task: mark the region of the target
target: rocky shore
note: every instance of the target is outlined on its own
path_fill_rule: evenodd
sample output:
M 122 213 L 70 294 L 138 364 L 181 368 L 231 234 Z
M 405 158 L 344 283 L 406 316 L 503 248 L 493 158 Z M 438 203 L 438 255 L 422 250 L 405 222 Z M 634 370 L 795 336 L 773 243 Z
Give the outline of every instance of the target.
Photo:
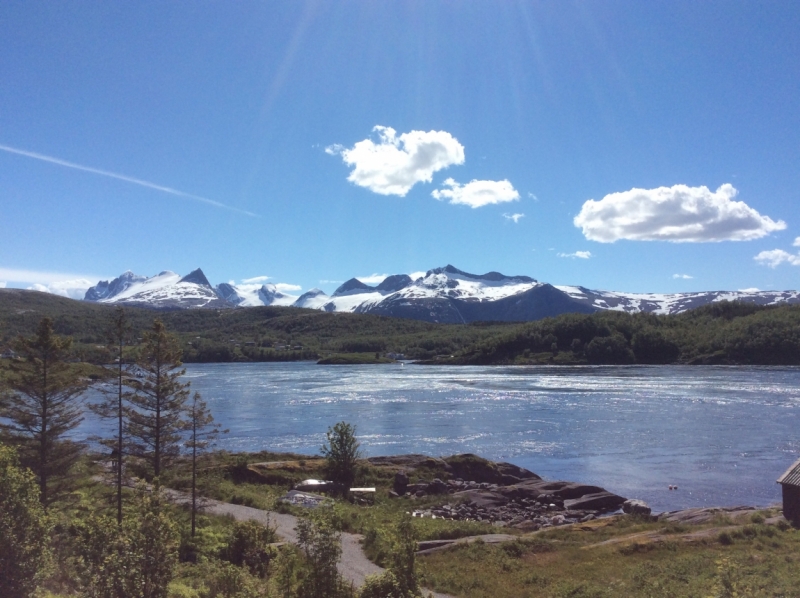
M 488 461 L 475 455 L 465 454 L 438 459 L 421 455 L 403 455 L 368 459 L 371 464 L 396 468 L 391 496 L 397 499 L 409 501 L 413 516 L 439 518 L 455 520 L 487 522 L 499 527 L 509 526 L 528 531 L 572 523 L 588 521 L 602 514 L 614 512 L 622 508 L 627 511 L 650 515 L 650 509 L 641 501 L 631 501 L 597 486 L 565 481 L 546 481 L 534 473 L 509 463 Z M 418 509 L 413 508 L 413 502 L 432 497 L 442 497 L 441 504 Z

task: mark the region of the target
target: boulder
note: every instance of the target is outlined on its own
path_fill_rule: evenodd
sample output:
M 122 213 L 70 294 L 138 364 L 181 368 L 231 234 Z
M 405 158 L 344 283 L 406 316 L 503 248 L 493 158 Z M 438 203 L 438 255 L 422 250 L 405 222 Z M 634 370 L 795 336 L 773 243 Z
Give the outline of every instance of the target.
M 405 472 L 401 471 L 396 473 L 394 479 L 393 489 L 397 494 L 402 495 L 406 493 L 409 482 L 409 477 Z
M 640 515 L 651 515 L 651 509 L 647 503 L 638 499 L 628 499 L 623 503 L 622 508 L 623 512 L 627 514 Z
M 602 491 L 582 496 L 580 498 L 565 500 L 564 505 L 567 509 L 574 510 L 591 510 L 605 512 L 609 512 L 618 510 L 626 500 L 625 498 L 606 491 Z
M 439 478 L 435 478 L 428 486 L 426 490 L 427 494 L 446 494 L 449 490 L 449 486 Z

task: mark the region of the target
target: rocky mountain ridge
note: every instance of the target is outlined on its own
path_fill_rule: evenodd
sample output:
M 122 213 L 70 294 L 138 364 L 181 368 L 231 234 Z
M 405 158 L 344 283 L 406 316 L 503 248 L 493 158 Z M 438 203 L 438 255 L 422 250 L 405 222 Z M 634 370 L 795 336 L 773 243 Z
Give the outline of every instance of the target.
M 567 313 L 591 313 L 605 309 L 635 313 L 675 314 L 717 301 L 736 300 L 765 305 L 800 303 L 800 291 L 720 291 L 666 294 L 625 293 L 593 290 L 580 286 L 556 286 L 525 276 L 508 276 L 497 272 L 475 275 L 448 265 L 430 270 L 416 280 L 405 274 L 391 275 L 373 287 L 356 278 L 346 281 L 329 296 L 320 289 L 312 289 L 299 296 L 284 293 L 272 284 L 244 284 L 222 283 L 213 287 L 200 268 L 183 277 L 169 270 L 149 278 L 128 271 L 110 281 L 102 281 L 87 291 L 84 300 L 162 309 L 207 308 L 240 308 L 267 305 L 292 306 L 335 312 L 365 313 L 443 323 L 467 323 L 477 321 L 530 321 Z

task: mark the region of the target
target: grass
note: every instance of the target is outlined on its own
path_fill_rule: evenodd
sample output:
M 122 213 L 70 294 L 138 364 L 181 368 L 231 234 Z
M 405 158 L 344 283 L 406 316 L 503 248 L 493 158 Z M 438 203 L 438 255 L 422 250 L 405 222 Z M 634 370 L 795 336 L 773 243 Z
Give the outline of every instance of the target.
M 615 516 L 529 534 L 481 523 L 415 518 L 413 524 L 419 540 L 449 539 L 499 532 L 519 534 L 516 540 L 500 544 L 467 543 L 417 558 L 417 569 L 423 586 L 463 598 L 510 598 L 723 597 L 800 597 L 800 532 L 787 525 L 766 525 L 776 511 L 759 511 L 737 522 L 722 514 L 703 526 L 652 521 L 649 517 Z M 267 509 L 278 508 L 301 516 L 306 509 L 284 506 L 276 500 L 296 481 L 310 477 L 325 477 L 321 458 L 267 452 L 248 454 L 215 452 L 203 463 L 200 481 L 203 494 L 227 501 Z M 232 570 L 219 556 L 232 537 L 232 518 L 200 515 L 196 539 L 188 538 L 188 509 L 174 506 L 170 510 L 182 531 L 181 554 L 192 562 L 183 562 L 171 587 L 170 598 L 202 598 L 215 583 L 233 583 L 264 591 L 266 582 L 244 572 Z M 375 503 L 365 507 L 337 500 L 340 518 L 345 530 L 364 534 L 364 552 L 377 564 L 388 564 L 390 547 L 388 531 L 402 513 L 454 500 L 452 496 L 401 499 L 388 497 L 396 468 L 363 465 L 358 482 L 378 487 Z M 66 521 L 95 511 L 113 515 L 113 488 L 91 482 L 96 468 L 87 456 L 76 471 L 84 479 L 75 501 L 53 514 L 63 523 L 59 537 L 66 533 Z M 42 589 L 42 597 L 56 598 L 75 594 L 67 578 L 56 574 Z M 186 462 L 177 464 L 167 486 L 187 487 Z M 470 457 L 453 462 L 473 468 L 481 464 Z M 58 566 L 68 572 L 68 562 Z
M 621 516 L 598 521 L 591 525 L 570 526 L 523 537 L 511 543 L 492 545 L 479 543 L 459 546 L 418 559 L 418 568 L 426 587 L 466 598 L 540 597 L 544 598 L 581 597 L 675 597 L 718 596 L 723 597 L 800 596 L 800 532 L 789 527 L 765 526 L 763 522 L 729 527 L 718 533 L 689 543 L 684 537 L 689 533 L 716 529 L 716 522 L 703 526 L 672 526 Z M 660 541 L 648 541 L 641 536 L 648 533 L 659 536 Z M 621 539 L 619 543 L 600 545 L 604 540 Z

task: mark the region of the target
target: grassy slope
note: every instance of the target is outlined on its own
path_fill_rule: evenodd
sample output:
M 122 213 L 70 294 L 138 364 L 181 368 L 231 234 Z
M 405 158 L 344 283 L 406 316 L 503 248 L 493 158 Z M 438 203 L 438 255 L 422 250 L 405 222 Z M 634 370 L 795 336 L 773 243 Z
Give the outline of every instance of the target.
M 496 545 L 478 543 L 460 546 L 416 559 L 424 586 L 464 598 L 668 597 L 713 596 L 797 596 L 800 585 L 800 532 L 785 526 L 764 526 L 764 518 L 774 515 L 775 511 L 758 513 L 745 520 L 734 521 L 722 516 L 704 525 L 679 525 L 626 516 L 617 516 L 526 535 L 514 529 L 498 529 L 486 524 L 414 518 L 413 523 L 420 540 L 452 538 L 498 532 L 519 534 L 517 541 Z M 295 455 L 267 454 L 215 455 L 216 469 L 208 470 L 205 490 L 218 498 L 268 508 L 294 482 L 310 477 L 324 477 L 322 460 Z M 376 562 L 386 564 L 385 532 L 401 512 L 442 503 L 443 496 L 416 500 L 387 498 L 395 468 L 370 466 L 364 464 L 358 482 L 379 488 L 374 506 L 362 507 L 340 501 L 340 511 L 346 530 L 365 534 L 365 552 Z M 427 477 L 443 473 L 419 471 Z M 304 509 L 292 508 L 300 516 Z
M 734 525 L 723 520 L 703 526 L 679 526 L 638 521 L 624 515 L 585 525 L 556 529 L 500 545 L 472 544 L 437 553 L 418 560 L 423 583 L 428 587 L 465 598 L 511 598 L 534 597 L 548 598 L 685 597 L 771 597 L 800 595 L 800 532 L 787 526 L 777 527 L 760 524 Z M 641 540 L 646 532 L 657 532 L 660 540 L 656 542 Z

